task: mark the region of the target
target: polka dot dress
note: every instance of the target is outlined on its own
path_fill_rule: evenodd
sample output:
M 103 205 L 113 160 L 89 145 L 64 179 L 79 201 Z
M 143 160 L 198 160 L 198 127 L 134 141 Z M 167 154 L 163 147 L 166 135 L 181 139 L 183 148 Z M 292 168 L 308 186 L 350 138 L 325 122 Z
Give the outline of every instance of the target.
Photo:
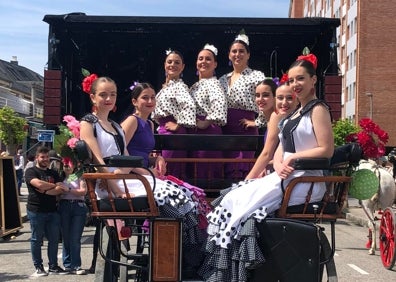
M 158 123 L 160 118 L 164 118 L 169 116 L 173 116 L 177 123 L 185 127 L 194 127 L 195 125 L 196 116 L 195 105 L 194 101 L 190 95 L 187 85 L 183 81 L 181 78 L 176 80 L 172 80 L 164 87 L 161 90 L 156 96 L 157 102 L 155 110 L 152 114 L 152 118 Z
M 214 121 L 214 123 L 220 126 L 225 125 L 227 118 L 227 107 L 226 98 L 223 90 L 221 87 L 219 82 L 216 77 L 213 77 L 208 79 L 201 79 L 193 85 L 190 89 L 190 93 L 194 100 L 196 105 L 196 114 L 199 116 L 207 117 L 204 119 Z

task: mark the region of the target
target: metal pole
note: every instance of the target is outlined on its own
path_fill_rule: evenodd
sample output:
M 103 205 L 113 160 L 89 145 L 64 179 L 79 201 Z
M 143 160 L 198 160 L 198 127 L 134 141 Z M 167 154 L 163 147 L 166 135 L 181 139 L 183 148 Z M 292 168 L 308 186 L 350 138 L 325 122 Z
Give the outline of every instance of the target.
M 369 102 L 370 109 L 369 107 L 369 116 L 371 120 L 373 117 L 373 94 L 371 92 L 367 92 L 366 94 L 367 98 L 368 96 L 370 101 Z

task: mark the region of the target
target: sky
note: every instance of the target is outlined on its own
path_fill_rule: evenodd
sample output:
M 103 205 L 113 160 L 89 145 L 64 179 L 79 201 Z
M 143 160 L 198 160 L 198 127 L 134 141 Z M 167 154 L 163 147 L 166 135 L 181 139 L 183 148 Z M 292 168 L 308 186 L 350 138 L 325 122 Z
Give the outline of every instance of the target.
M 60 15 L 75 12 L 82 12 L 88 15 L 141 16 L 155 16 L 228 17 L 275 18 L 287 18 L 290 0 L 169 0 L 96 0 L 0 0 L 0 60 L 10 61 L 15 55 L 20 65 L 43 75 L 47 62 L 47 46 L 49 25 L 43 21 L 44 15 Z

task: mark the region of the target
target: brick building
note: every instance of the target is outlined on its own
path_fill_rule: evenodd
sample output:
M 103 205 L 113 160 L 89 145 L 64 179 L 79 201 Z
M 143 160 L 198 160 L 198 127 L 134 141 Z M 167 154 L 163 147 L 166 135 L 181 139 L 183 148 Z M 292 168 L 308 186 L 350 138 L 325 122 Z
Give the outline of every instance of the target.
M 337 49 L 340 75 L 342 73 L 342 117 L 350 119 L 357 123 L 361 118 L 370 117 L 385 130 L 389 133 L 390 138 L 387 146 L 396 147 L 396 121 L 394 111 L 396 107 L 396 93 L 393 88 L 396 51 L 396 31 L 394 27 L 394 11 L 396 11 L 396 1 L 392 0 L 373 1 L 359 0 L 290 0 L 289 17 L 316 17 L 339 18 L 342 24 L 337 30 Z

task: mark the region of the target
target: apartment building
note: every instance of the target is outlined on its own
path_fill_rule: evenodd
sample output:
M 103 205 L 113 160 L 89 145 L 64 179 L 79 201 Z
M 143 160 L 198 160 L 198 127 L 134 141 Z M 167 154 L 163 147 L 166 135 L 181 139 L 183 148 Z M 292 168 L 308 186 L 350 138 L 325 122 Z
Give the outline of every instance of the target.
M 342 117 L 347 118 L 357 123 L 361 118 L 369 117 L 389 133 L 390 138 L 387 146 L 396 147 L 396 120 L 394 112 L 396 108 L 396 92 L 393 88 L 396 57 L 396 29 L 394 28 L 396 7 L 396 1 L 392 0 L 371 1 L 367 0 L 290 0 L 289 16 L 293 18 L 308 17 L 340 18 L 341 24 L 337 31 L 337 48 L 339 67 L 339 71 L 342 76 Z
M 30 141 L 35 142 L 31 139 L 37 139 L 37 129 L 42 129 L 44 96 L 44 80 L 42 76 L 25 67 L 19 65 L 16 55 L 9 61 L 0 60 L 0 108 L 7 106 L 13 108 L 18 115 L 26 119 L 29 126 L 29 131 L 27 143 L 25 146 L 30 147 Z M 0 149 L 4 149 L 3 143 L 2 145 L 0 141 Z

